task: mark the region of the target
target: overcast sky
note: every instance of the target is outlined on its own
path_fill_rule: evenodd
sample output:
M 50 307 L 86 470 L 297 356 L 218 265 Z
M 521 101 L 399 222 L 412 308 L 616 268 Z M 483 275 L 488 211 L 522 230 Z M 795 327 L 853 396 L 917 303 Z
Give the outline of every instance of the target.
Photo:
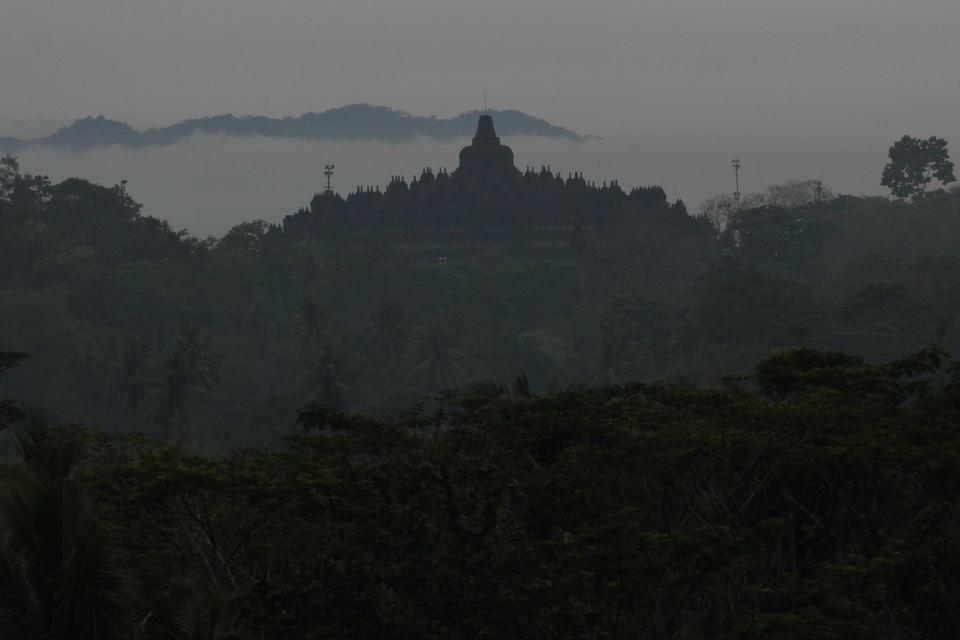
M 0 19 L 0 116 L 66 118 L 99 113 L 144 124 L 165 123 L 188 117 L 225 112 L 287 116 L 360 101 L 393 106 L 416 113 L 451 115 L 479 106 L 486 90 L 492 106 L 518 108 L 586 132 L 698 130 L 900 130 L 922 133 L 956 127 L 960 112 L 960 2 L 953 0 L 482 0 L 467 3 L 449 0 L 2 0 Z
M 531 139 L 510 139 L 520 166 L 545 163 L 565 171 L 580 170 L 595 180 L 617 178 L 626 186 L 659 183 L 694 207 L 706 197 L 733 189 L 730 157 L 742 156 L 744 192 L 793 178 L 822 178 L 840 193 L 877 194 L 888 145 L 902 135 L 939 135 L 960 146 L 960 0 L 479 0 L 469 3 L 441 0 L 0 0 L 0 134 L 39 135 L 76 116 L 103 114 L 142 127 L 218 113 L 292 115 L 360 102 L 391 106 L 417 114 L 449 116 L 480 107 L 485 91 L 493 108 L 516 108 L 606 140 L 582 145 Z M 132 195 L 145 203 L 145 211 L 200 234 L 220 233 L 244 219 L 276 219 L 305 204 L 322 183 L 319 166 L 336 161 L 338 188 L 347 192 L 359 184 L 383 184 L 394 174 L 412 175 L 425 165 L 454 167 L 460 141 L 390 146 L 200 137 L 172 147 L 140 150 L 100 149 L 81 154 L 33 148 L 20 154 L 24 169 L 60 179 L 75 175 L 111 185 L 128 178 Z

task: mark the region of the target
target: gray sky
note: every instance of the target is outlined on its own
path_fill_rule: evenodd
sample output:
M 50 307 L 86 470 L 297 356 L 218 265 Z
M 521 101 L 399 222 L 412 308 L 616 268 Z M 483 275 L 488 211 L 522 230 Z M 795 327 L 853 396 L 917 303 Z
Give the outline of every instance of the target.
M 744 159 L 744 192 L 793 178 L 819 177 L 843 193 L 881 193 L 879 178 L 888 145 L 902 134 L 946 137 L 960 157 L 960 0 L 477 0 L 469 3 L 441 0 L 0 0 L 0 134 L 20 131 L 34 135 L 64 119 L 99 113 L 142 127 L 217 113 L 292 115 L 359 102 L 386 105 L 416 113 L 448 116 L 481 106 L 485 90 L 493 107 L 520 109 L 582 132 L 605 136 L 607 140 L 583 145 L 532 139 L 511 141 L 519 165 L 548 163 L 564 171 L 581 170 L 595 180 L 617 178 L 625 185 L 660 183 L 691 206 L 731 185 L 730 157 Z M 218 233 L 247 218 L 277 219 L 306 202 L 323 181 L 318 166 L 336 161 L 339 187 L 349 191 L 357 184 L 383 184 L 393 174 L 411 175 L 425 165 L 455 167 L 458 143 L 423 142 L 397 146 L 219 139 L 200 136 L 170 148 L 139 150 L 103 149 L 80 154 L 31 149 L 20 156 L 26 169 L 59 179 L 76 175 L 112 185 L 125 178 L 147 212 L 199 233 Z
M 486 89 L 494 106 L 519 108 L 586 132 L 772 129 L 802 132 L 810 128 L 936 130 L 955 125 L 960 104 L 960 2 L 953 0 L 489 0 L 129 0 L 2 0 L 0 19 L 0 115 L 60 118 L 99 113 L 147 124 L 223 112 L 288 115 L 355 102 L 384 104 L 419 113 L 450 115 L 478 106 Z

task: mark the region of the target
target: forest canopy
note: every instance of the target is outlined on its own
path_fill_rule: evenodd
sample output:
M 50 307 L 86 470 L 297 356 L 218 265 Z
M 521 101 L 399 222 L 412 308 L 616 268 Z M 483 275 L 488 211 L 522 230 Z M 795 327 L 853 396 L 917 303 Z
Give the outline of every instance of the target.
M 744 371 L 777 349 L 800 347 L 839 349 L 875 361 L 891 360 L 934 345 L 956 355 L 960 342 L 959 195 L 941 192 L 912 203 L 826 194 L 810 202 L 810 181 L 771 189 L 759 206 L 733 211 L 724 225 L 689 215 L 683 203 L 670 203 L 658 190 L 624 192 L 615 184 L 593 187 L 578 176 L 561 181 L 547 170 L 518 177 L 529 221 L 465 236 L 449 204 L 429 204 L 443 186 L 433 173 L 402 190 L 315 199 L 314 207 L 290 216 L 290 225 L 244 222 L 222 237 L 199 240 L 145 215 L 124 184 L 106 188 L 77 178 L 54 184 L 42 176 L 22 175 L 14 159 L 6 158 L 0 171 L 0 328 L 7 350 L 30 354 L 29 360 L 4 376 L 2 391 L 58 422 L 74 420 L 115 430 L 188 435 L 195 443 L 217 448 L 272 443 L 293 426 L 297 410 L 312 402 L 386 417 L 443 390 L 491 380 L 502 383 L 523 374 L 534 391 L 571 384 L 594 386 L 658 379 L 701 386 Z M 414 214 L 436 210 L 440 227 Z
M 560 389 L 536 395 L 524 384 L 476 387 L 389 420 L 343 413 L 326 406 L 308 406 L 299 415 L 300 428 L 275 452 L 246 450 L 220 455 L 198 453 L 182 444 L 36 423 L 21 433 L 18 458 L 1 468 L 0 522 L 6 530 L 0 564 L 0 630 L 5 638 L 349 638 L 580 637 L 847 638 L 954 637 L 960 629 L 960 555 L 955 534 L 960 518 L 957 466 L 960 456 L 960 369 L 934 349 L 879 366 L 838 352 L 793 349 L 761 362 L 751 375 L 713 388 L 635 383 L 600 390 Z
M 472 182 L 460 193 L 444 171 L 348 195 L 322 194 L 279 224 L 245 221 L 220 238 L 197 239 L 143 213 L 128 188 L 23 174 L 14 157 L 0 161 L 0 634 L 4 639 L 517 638 L 952 638 L 960 634 L 960 548 L 957 543 L 960 400 L 960 192 L 935 191 L 900 201 L 837 195 L 817 181 L 799 180 L 768 188 L 754 200 L 696 217 L 657 186 L 633 189 L 530 169 L 497 192 Z

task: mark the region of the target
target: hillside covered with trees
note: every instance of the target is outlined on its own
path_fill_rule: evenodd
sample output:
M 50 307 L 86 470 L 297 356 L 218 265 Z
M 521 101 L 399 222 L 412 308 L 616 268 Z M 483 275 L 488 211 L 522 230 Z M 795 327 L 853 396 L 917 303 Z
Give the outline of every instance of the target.
M 692 385 L 713 384 L 784 348 L 840 349 L 875 362 L 901 358 L 929 346 L 960 353 L 960 256 L 960 194 L 939 194 L 911 203 L 845 196 L 788 208 L 772 205 L 742 211 L 722 226 L 690 215 L 682 204 L 595 194 L 613 222 L 602 224 L 570 216 L 545 232 L 553 244 L 542 246 L 520 227 L 470 245 L 452 231 L 435 237 L 379 227 L 373 222 L 302 229 L 255 222 L 239 224 L 222 238 L 197 240 L 139 212 L 139 205 L 122 186 L 104 187 L 73 178 L 54 186 L 42 177 L 21 175 L 13 159 L 5 160 L 0 191 L 0 331 L 11 349 L 31 356 L 2 382 L 4 389 L 57 422 L 80 421 L 114 430 L 180 434 L 211 447 L 273 442 L 289 430 L 300 407 L 312 403 L 388 416 L 440 391 L 486 380 L 509 381 L 523 374 L 534 391 L 573 385 L 593 387 L 657 379 Z
M 843 197 L 812 181 L 776 185 L 737 204 L 714 198 L 696 216 L 655 186 L 631 190 L 541 171 L 516 172 L 500 192 L 426 170 L 411 184 L 396 178 L 387 189 L 321 195 L 279 224 L 245 221 L 220 238 L 197 239 L 147 215 L 126 188 L 23 174 L 12 156 L 0 163 L 0 339 L 0 637 L 12 639 L 515 638 L 954 638 L 960 631 L 957 465 L 960 461 L 960 192 L 928 189 L 950 175 L 942 166 L 914 172 L 907 138 L 894 146 L 884 180 L 905 199 Z

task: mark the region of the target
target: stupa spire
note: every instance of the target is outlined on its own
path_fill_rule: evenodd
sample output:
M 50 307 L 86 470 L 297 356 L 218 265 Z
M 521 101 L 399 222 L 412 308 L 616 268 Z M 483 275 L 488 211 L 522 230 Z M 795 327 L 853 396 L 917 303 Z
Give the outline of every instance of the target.
M 473 139 L 473 145 L 500 145 L 500 140 L 495 131 L 492 116 L 485 114 L 480 116 L 476 133 Z

